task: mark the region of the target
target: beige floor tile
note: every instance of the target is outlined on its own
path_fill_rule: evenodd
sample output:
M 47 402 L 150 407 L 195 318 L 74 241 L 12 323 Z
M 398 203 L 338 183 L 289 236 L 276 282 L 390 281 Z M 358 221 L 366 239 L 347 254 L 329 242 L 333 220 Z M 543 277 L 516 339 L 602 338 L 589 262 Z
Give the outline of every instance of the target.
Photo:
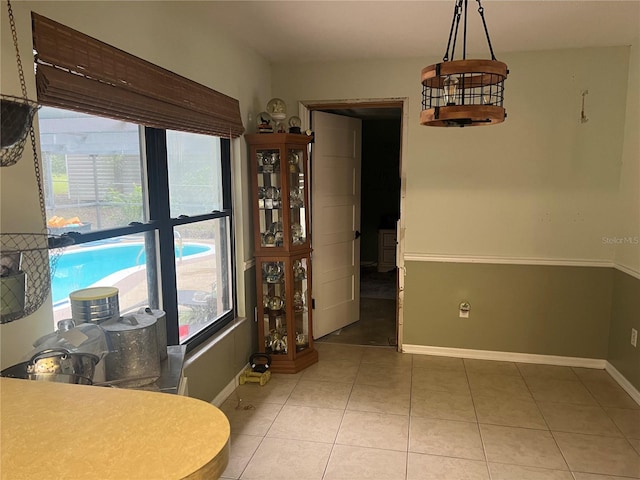
M 609 374 L 603 369 L 586 368 L 578 367 L 572 367 L 572 369 L 579 378 L 584 381 L 611 381 L 615 382 Z
M 504 375 L 469 373 L 469 383 L 473 398 L 477 396 L 503 398 L 506 397 L 513 399 L 517 399 L 533 401 L 533 398 L 522 377 L 511 375 Z
M 507 375 L 520 376 L 520 373 L 514 362 L 494 361 L 490 360 L 468 359 L 464 359 L 465 367 L 468 373 L 490 374 L 495 375 Z
M 311 381 L 301 380 L 294 388 L 286 403 L 288 405 L 294 405 L 314 407 L 344 409 L 346 407 L 353 385 L 349 383 L 318 381 Z
M 237 435 L 231 435 L 230 442 L 230 449 L 228 465 L 222 475 L 223 478 L 238 479 L 263 439 L 263 436 Z
M 517 366 L 522 376 L 526 378 L 532 377 L 539 378 L 546 378 L 560 380 L 571 380 L 576 381 L 580 379 L 578 377 L 570 367 L 551 365 L 530 364 L 518 363 Z
M 330 443 L 334 443 L 342 418 L 344 414 L 344 410 L 285 405 L 280 412 L 271 426 L 266 436 L 269 437 L 282 438 L 294 440 L 305 440 L 315 442 Z
M 553 470 L 531 467 L 493 463 L 489 463 L 489 468 L 492 480 L 573 480 L 573 476 L 569 471 Z
M 626 439 L 591 435 L 554 432 L 554 436 L 571 470 L 588 473 L 595 473 L 611 475 L 629 476 L 635 478 L 640 478 L 640 456 L 634 450 Z
M 445 370 L 464 371 L 464 363 L 462 358 L 426 355 L 414 355 L 413 360 L 413 369 L 422 369 L 426 368 L 430 369 Z
M 625 477 L 605 475 L 594 474 L 574 472 L 575 480 L 628 480 L 630 477 Z
M 472 399 L 469 393 L 462 394 L 415 388 L 411 398 L 411 415 L 413 416 L 472 422 L 476 422 L 476 416 Z
M 358 363 L 361 361 L 364 351 L 363 347 L 352 345 L 344 345 L 320 342 L 314 343 L 314 347 L 317 349 L 319 356 L 319 361 L 349 361 Z
M 401 415 L 409 415 L 410 407 L 410 384 L 402 385 L 398 387 L 390 388 L 384 388 L 356 383 L 354 386 L 348 401 L 347 410 L 365 411 Z
M 336 439 L 337 444 L 393 450 L 406 451 L 409 426 L 409 416 L 383 414 L 370 412 L 346 411 Z
M 325 360 L 317 363 L 306 368 L 300 381 L 324 381 L 346 383 L 353 384 L 357 375 L 359 366 L 359 361 L 349 360 L 335 360 L 337 361 Z
M 474 403 L 478 422 L 488 424 L 517 427 L 521 427 L 548 430 L 547 425 L 536 403 L 532 400 L 523 400 L 519 398 L 514 398 L 510 396 L 474 395 Z
M 543 402 L 538 402 L 538 405 L 542 412 L 549 426 L 552 431 L 601 435 L 619 437 L 623 435 L 602 408 L 598 406 L 575 405 Z
M 534 378 L 530 377 L 525 380 L 533 396 L 536 401 L 574 404 L 581 405 L 597 405 L 597 403 L 591 394 L 581 382 L 577 381 L 560 380 L 543 378 Z
M 362 363 L 358 371 L 355 383 L 376 386 L 382 388 L 394 388 L 409 387 L 411 383 L 411 367 L 383 365 L 369 364 Z
M 409 436 L 409 452 L 422 453 L 478 460 L 485 460 L 477 423 L 473 423 L 417 417 L 411 417 Z
M 294 374 L 288 373 L 273 373 L 272 371 L 271 377 L 272 381 L 274 379 L 279 379 L 291 381 L 295 380 L 295 381 L 299 380 L 302 376 L 304 372 L 304 370 L 301 371 Z
M 413 355 L 411 354 L 397 352 L 396 347 L 369 347 L 364 349 L 361 361 L 362 364 L 366 364 L 383 365 L 404 367 L 410 369 L 412 365 L 412 361 Z
M 640 406 L 633 399 L 621 386 L 614 381 L 594 381 L 588 380 L 584 382 L 585 386 L 601 406 L 608 407 L 614 407 L 640 410 Z
M 466 375 L 464 371 L 421 369 L 413 369 L 412 376 L 412 387 L 414 391 L 417 389 L 441 391 L 466 394 L 470 394 L 469 386 Z
M 266 384 L 262 387 L 257 383 L 248 383 L 237 387 L 236 391 L 244 403 L 245 402 L 276 403 L 281 405 L 285 403 L 298 381 L 280 378 L 273 378 Z
M 567 466 L 550 432 L 546 431 L 520 428 L 488 425 L 481 424 L 480 429 L 488 461 L 496 463 L 503 463 L 560 470 L 567 470 Z
M 605 410 L 625 436 L 636 439 L 640 439 L 640 410 L 625 409 L 609 407 L 605 407 Z
M 484 461 L 438 456 L 414 453 L 409 453 L 408 457 L 407 480 L 489 480 L 489 476 L 486 462 Z
M 240 409 L 236 409 L 237 401 L 232 396 L 221 405 L 220 409 L 227 417 L 230 423 L 232 434 L 239 434 L 264 436 L 280 411 L 283 405 L 266 403 L 255 403 L 245 406 L 254 408 Z
M 640 455 L 640 439 L 628 438 L 628 440 L 629 442 L 639 455 Z
M 345 445 L 335 445 L 331 454 L 324 478 L 326 480 L 404 480 L 406 475 L 406 463 L 407 453 L 403 452 Z
M 273 479 L 298 480 L 302 479 L 309 480 L 321 480 L 333 446 L 329 444 L 302 441 L 271 438 L 265 438 L 258 448 L 241 476 L 241 480 L 258 480 Z

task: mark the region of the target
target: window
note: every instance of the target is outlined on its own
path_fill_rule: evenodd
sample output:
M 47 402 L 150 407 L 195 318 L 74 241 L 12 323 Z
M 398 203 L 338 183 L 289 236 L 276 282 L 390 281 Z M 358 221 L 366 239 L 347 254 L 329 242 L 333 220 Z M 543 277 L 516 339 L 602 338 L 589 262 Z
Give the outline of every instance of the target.
M 44 107 L 38 112 L 48 226 L 52 234 L 69 234 L 76 242 L 64 251 L 56 266 L 52 287 L 55 321 L 71 317 L 68 296 L 71 291 L 98 285 L 118 286 L 121 315 L 147 306 L 167 312 L 167 337 L 170 344 L 186 343 L 189 349 L 233 319 L 235 303 L 233 258 L 230 159 L 230 140 L 207 135 L 143 127 L 137 124 L 58 108 Z
M 39 104 L 44 105 L 39 114 L 48 225 L 52 233 L 73 235 L 76 245 L 67 249 L 57 265 L 53 285 L 55 319 L 69 318 L 68 292 L 100 283 L 118 286 L 121 314 L 147 306 L 166 311 L 168 344 L 185 343 L 189 350 L 230 321 L 235 313 L 230 157 L 230 141 L 244 132 L 237 100 L 54 21 L 32 12 L 34 57 Z

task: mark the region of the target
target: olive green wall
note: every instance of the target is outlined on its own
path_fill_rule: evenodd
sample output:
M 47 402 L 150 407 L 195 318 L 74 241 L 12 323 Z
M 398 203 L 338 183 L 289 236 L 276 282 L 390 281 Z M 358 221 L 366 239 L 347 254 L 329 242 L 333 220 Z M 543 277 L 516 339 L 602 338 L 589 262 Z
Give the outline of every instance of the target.
M 640 344 L 634 348 L 630 342 L 632 327 L 640 332 L 640 280 L 622 271 L 616 270 L 613 277 L 613 295 L 610 332 L 608 350 L 608 360 L 636 389 L 640 390 Z
M 607 358 L 610 316 L 612 300 L 613 268 L 528 265 L 428 262 L 406 262 L 405 299 L 405 318 L 412 319 L 404 325 L 404 344 L 419 345 L 603 359 Z M 469 319 L 459 318 L 457 309 L 463 300 L 471 304 Z

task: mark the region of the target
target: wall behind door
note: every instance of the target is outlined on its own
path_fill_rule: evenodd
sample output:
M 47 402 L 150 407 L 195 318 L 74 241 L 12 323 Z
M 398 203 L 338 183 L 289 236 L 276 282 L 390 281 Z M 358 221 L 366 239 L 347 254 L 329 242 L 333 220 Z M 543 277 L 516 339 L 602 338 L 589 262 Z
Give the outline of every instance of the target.
M 361 213 L 361 264 L 366 264 L 377 261 L 378 249 L 378 228 L 395 229 L 400 212 L 400 174 L 399 169 L 401 130 L 401 123 L 399 119 L 371 119 L 363 120 L 362 127 Z

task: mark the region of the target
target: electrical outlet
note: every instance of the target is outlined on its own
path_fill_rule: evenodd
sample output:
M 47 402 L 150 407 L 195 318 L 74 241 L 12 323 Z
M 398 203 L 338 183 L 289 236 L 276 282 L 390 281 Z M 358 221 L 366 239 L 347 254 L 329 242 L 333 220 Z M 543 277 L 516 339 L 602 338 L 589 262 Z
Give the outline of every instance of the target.
M 631 331 L 631 344 L 634 348 L 635 347 L 637 346 L 637 342 L 638 332 L 635 328 L 632 328 Z
M 459 318 L 469 318 L 470 308 L 470 304 L 467 302 L 461 302 L 459 306 Z

